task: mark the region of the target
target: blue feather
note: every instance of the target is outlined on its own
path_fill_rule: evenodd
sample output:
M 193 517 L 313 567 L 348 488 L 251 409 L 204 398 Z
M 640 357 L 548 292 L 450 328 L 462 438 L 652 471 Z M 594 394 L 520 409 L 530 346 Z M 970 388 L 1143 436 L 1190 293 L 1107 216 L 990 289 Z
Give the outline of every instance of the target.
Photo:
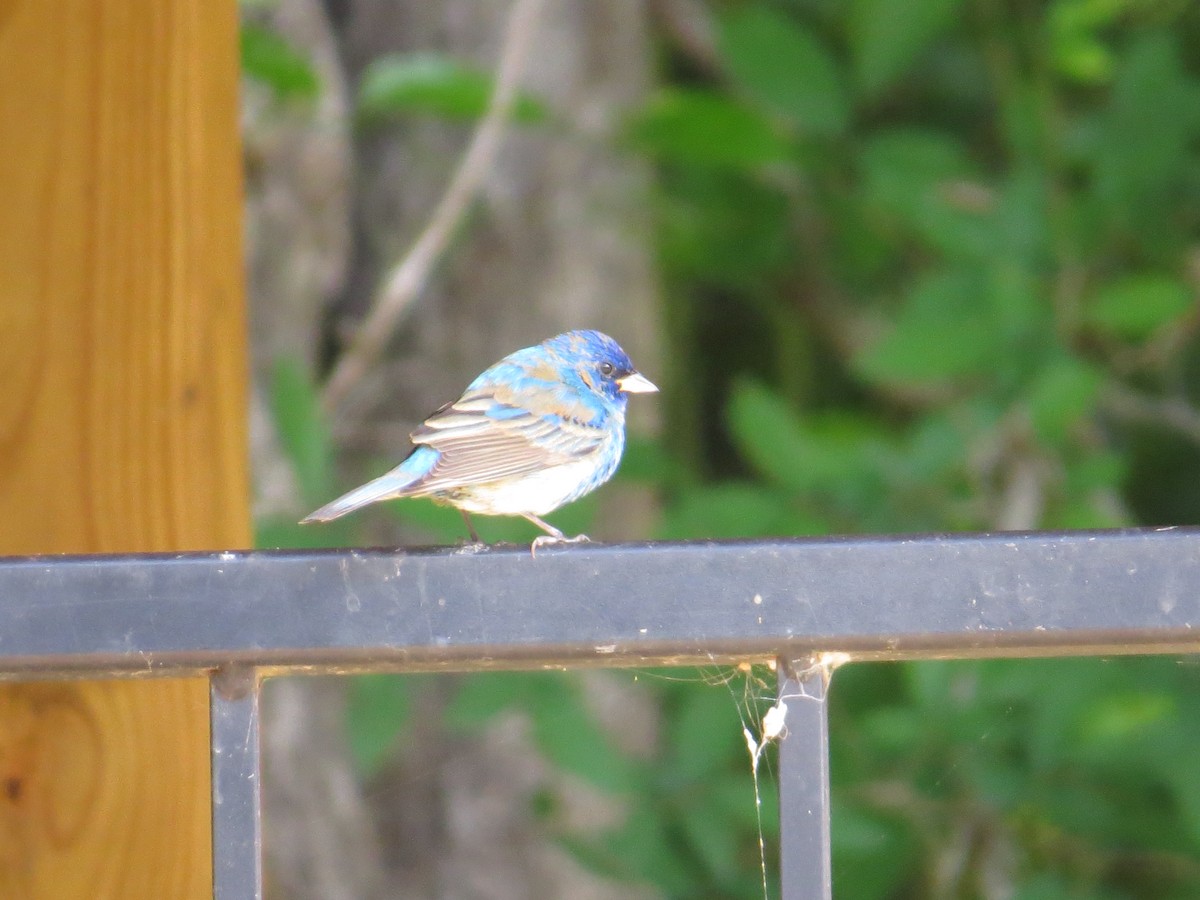
M 381 476 L 356 488 L 310 514 L 301 520 L 301 524 L 330 521 L 363 507 L 382 500 L 407 496 L 415 484 L 419 484 L 437 462 L 437 453 L 426 447 L 418 447 L 400 465 Z
M 637 373 L 627 355 L 611 337 L 595 331 L 571 331 L 513 353 L 480 374 L 459 399 L 434 412 L 411 436 L 416 448 L 400 466 L 337 499 L 304 518 L 303 523 L 328 521 L 374 502 L 401 497 L 428 496 L 468 513 L 524 516 L 558 540 L 563 534 L 538 517 L 586 494 L 608 480 L 617 469 L 624 447 L 627 393 L 657 390 L 651 383 Z

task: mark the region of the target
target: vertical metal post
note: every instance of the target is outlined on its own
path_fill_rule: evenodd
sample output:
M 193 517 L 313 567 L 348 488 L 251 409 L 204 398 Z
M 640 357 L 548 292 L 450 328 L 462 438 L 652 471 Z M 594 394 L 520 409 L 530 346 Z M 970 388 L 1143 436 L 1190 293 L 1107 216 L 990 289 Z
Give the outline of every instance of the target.
M 217 670 L 211 677 L 211 713 L 213 896 L 216 900 L 261 900 L 263 894 L 260 777 L 259 675 L 253 667 L 232 666 Z
M 787 706 L 778 754 L 780 813 L 781 894 L 784 900 L 830 900 L 832 892 L 827 704 L 826 699 L 830 670 L 821 660 L 810 658 L 798 660 L 779 659 L 778 664 L 779 700 Z

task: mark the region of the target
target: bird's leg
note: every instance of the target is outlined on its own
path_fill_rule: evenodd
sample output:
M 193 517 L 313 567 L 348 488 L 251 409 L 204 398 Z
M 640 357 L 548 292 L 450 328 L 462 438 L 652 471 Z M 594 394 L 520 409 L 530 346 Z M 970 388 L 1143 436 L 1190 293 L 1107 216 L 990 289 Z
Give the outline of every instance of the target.
M 466 510 L 460 510 L 472 541 L 474 544 L 478 544 L 482 543 Z
M 546 532 L 546 536 L 559 541 L 566 540 L 564 533 L 560 530 L 536 516 L 532 514 L 524 514 L 523 517 Z
M 544 530 L 546 534 L 536 537 L 531 545 L 531 555 L 536 555 L 536 551 L 539 547 L 559 543 L 566 543 L 587 542 L 591 540 L 584 533 L 573 537 L 566 537 L 563 532 L 533 514 L 523 514 L 524 518 Z

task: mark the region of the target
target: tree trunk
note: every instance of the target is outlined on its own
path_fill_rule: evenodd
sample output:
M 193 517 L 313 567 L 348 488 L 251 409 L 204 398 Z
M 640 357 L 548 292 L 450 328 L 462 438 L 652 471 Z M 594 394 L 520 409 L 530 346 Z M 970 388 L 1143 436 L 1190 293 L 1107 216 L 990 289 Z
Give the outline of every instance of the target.
M 624 109 L 640 102 L 651 81 L 644 5 L 633 1 L 566 0 L 546 3 L 521 84 L 553 110 L 551 125 L 509 128 L 498 159 L 446 258 L 399 328 L 386 357 L 335 412 L 335 426 L 360 481 L 375 473 L 360 464 L 403 456 L 409 431 L 431 410 L 456 396 L 484 366 L 513 350 L 574 327 L 595 327 L 613 334 L 652 378 L 657 366 L 657 303 L 650 248 L 651 224 L 641 214 L 650 181 L 640 165 L 613 152 L 610 137 Z M 628 885 L 612 886 L 587 873 L 540 831 L 529 812 L 529 797 L 545 787 L 572 793 L 532 752 L 521 720 L 509 718 L 477 738 L 449 737 L 440 727 L 440 708 L 453 682 L 428 679 L 406 744 L 370 787 L 370 800 L 346 780 L 345 740 L 331 734 L 339 719 L 341 685 L 297 680 L 267 687 L 266 762 L 268 872 L 275 895 L 291 898 L 342 896 L 351 897 L 629 897 Z M 352 260 L 333 321 L 335 343 L 359 322 L 384 272 L 402 256 L 429 219 L 474 126 L 410 118 L 357 133 Z M 510 5 L 509 0 L 408 0 L 326 0 L 347 82 L 354 86 L 369 63 L 387 53 L 442 52 L 487 71 L 494 70 Z M 636 536 L 649 501 L 611 486 L 603 492 L 599 535 Z M 652 404 L 631 404 L 632 428 L 653 428 Z M 612 803 L 578 788 L 570 800 L 597 810 Z M 320 851 L 331 839 L 330 821 L 340 822 L 342 854 Z M 268 320 L 279 313 L 273 297 L 258 296 Z M 369 809 L 370 829 L 354 823 Z M 378 540 L 396 542 L 396 534 L 380 530 Z

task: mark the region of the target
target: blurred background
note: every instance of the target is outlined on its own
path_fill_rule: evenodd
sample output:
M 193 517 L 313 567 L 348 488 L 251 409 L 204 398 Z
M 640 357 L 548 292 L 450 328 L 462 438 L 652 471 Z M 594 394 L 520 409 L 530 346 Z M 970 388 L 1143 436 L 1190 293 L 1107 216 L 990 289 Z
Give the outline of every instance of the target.
M 327 527 L 297 528 L 298 516 L 400 461 L 411 428 L 497 358 L 572 326 L 612 333 L 663 393 L 631 403 L 631 445 L 615 482 L 550 518 L 565 530 L 613 540 L 1194 524 L 1200 521 L 1200 8 L 1177 0 L 244 0 L 245 140 L 255 376 L 253 429 L 260 546 L 450 543 L 464 538 L 458 514 L 416 500 L 374 508 Z M 774 675 L 715 667 L 707 670 L 292 679 L 268 684 L 265 739 L 269 895 L 278 898 L 756 898 L 777 895 L 771 770 L 761 773 L 763 855 L 743 723 L 756 730 Z M 850 898 L 1179 898 L 1200 896 L 1200 667 L 1185 658 L 850 665 L 837 673 L 831 698 L 835 895 Z M 479 521 L 485 540 L 530 540 L 525 522 Z

